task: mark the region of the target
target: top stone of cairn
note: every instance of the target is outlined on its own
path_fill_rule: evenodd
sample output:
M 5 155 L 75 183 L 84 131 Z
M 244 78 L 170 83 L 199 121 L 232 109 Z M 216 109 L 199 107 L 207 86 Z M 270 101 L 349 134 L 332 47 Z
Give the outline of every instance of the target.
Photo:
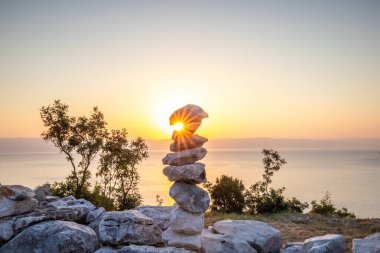
M 208 117 L 208 114 L 200 107 L 196 105 L 190 104 L 187 105 L 177 110 L 169 117 L 170 125 L 174 125 L 178 123 L 182 123 L 183 127 L 182 132 L 182 134 L 187 134 L 189 135 L 194 133 L 198 128 L 201 124 L 202 120 L 203 119 Z

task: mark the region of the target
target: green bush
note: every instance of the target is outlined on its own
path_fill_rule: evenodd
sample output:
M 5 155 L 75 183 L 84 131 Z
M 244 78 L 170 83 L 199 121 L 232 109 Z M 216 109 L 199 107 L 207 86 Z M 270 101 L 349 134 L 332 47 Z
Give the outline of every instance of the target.
M 312 208 L 310 212 L 312 213 L 324 215 L 336 215 L 336 216 L 344 218 L 345 217 L 354 218 L 356 217 L 354 213 L 348 211 L 347 208 L 343 207 L 342 209 L 336 209 L 332 201 L 330 192 L 327 191 L 324 196 L 320 201 L 318 204 L 314 199 L 311 203 L 312 207 Z
M 242 213 L 245 206 L 245 199 L 244 194 L 245 188 L 241 180 L 225 175 L 220 176 L 222 177 L 216 179 L 216 183 L 214 185 L 210 183 L 205 183 L 204 186 L 209 192 L 211 196 L 212 202 L 211 209 L 212 211 L 228 213 Z
M 283 194 L 285 187 L 277 189 L 270 187 L 270 185 L 272 182 L 272 177 L 275 171 L 279 171 L 282 166 L 286 163 L 285 159 L 281 158 L 278 152 L 271 149 L 263 149 L 262 153 L 264 156 L 263 161 L 264 169 L 263 180 L 259 181 L 252 185 L 246 193 L 246 199 L 247 209 L 249 213 L 256 214 L 266 214 L 280 212 L 301 212 L 308 207 L 308 203 L 304 202 L 304 203 L 293 197 L 291 200 L 285 198 Z

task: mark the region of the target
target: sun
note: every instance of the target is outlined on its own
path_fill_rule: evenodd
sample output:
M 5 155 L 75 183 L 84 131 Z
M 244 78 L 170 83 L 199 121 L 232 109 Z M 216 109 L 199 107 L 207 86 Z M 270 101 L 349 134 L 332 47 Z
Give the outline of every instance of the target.
M 178 122 L 170 127 L 172 128 L 172 129 L 177 131 L 181 131 L 183 128 L 183 123 L 179 122 Z

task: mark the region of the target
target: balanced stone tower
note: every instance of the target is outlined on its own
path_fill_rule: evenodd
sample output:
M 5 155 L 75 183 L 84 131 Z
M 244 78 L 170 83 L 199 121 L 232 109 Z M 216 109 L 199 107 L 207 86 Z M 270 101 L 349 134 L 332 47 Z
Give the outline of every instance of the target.
M 181 247 L 199 251 L 201 248 L 201 233 L 204 226 L 204 212 L 209 208 L 210 200 L 208 193 L 196 185 L 206 181 L 205 164 L 197 162 L 206 156 L 207 150 L 201 146 L 209 140 L 196 134 L 195 133 L 203 119 L 208 117 L 208 114 L 199 106 L 189 104 L 175 111 L 170 117 L 170 125 L 174 125 L 178 123 L 182 124 L 182 130 L 174 130 L 172 137 L 173 142 L 170 146 L 171 153 L 167 154 L 162 160 L 164 165 L 170 165 L 163 169 L 163 174 L 167 176 L 169 180 L 176 182 L 171 186 L 169 194 L 176 202 L 171 218 L 169 227 L 163 234 L 163 239 L 168 246 Z

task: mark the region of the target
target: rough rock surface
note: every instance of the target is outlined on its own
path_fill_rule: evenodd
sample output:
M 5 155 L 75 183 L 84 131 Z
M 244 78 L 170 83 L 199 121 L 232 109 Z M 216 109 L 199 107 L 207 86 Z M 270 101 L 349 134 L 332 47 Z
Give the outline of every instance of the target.
M 354 239 L 353 242 L 353 249 L 352 247 L 353 253 L 380 253 L 380 233 L 375 233 L 363 239 Z
M 343 236 L 338 234 L 330 234 L 328 235 L 315 237 L 305 240 L 305 241 L 302 248 L 302 253 L 345 253 L 346 248 Z
M 44 185 L 37 187 L 34 189 L 35 197 L 39 203 L 40 202 L 43 201 L 47 196 L 51 196 L 52 195 L 51 190 L 50 184 L 44 184 Z
M 209 140 L 208 139 L 204 137 L 200 136 L 196 134 L 187 135 L 185 134 L 177 134 L 175 137 L 174 141 L 170 146 L 170 151 L 175 152 L 177 152 L 183 150 L 201 147 L 205 143 Z
M 180 181 L 192 183 L 202 183 L 206 181 L 206 177 L 205 166 L 203 163 L 192 163 L 194 164 L 189 164 L 181 166 L 168 166 L 163 169 L 163 174 L 168 177 L 169 181 Z
M 169 227 L 170 223 L 171 212 L 173 211 L 174 207 L 175 206 L 141 206 L 134 209 L 136 209 L 137 210 L 148 217 L 152 219 L 154 223 L 156 223 L 163 231 L 167 229 Z
M 204 214 L 202 213 L 191 213 L 184 210 L 178 206 L 176 204 L 176 206 L 172 213 L 171 224 L 170 228 L 175 232 L 179 233 L 192 235 L 196 234 L 200 234 L 202 232 L 204 225 Z
M 281 247 L 281 232 L 270 225 L 262 222 L 250 220 L 225 220 L 214 223 L 213 230 L 217 233 L 230 236 L 246 242 L 250 245 L 255 248 L 258 253 L 264 253 L 279 252 Z
M 69 253 L 80 252 L 87 253 L 94 252 L 98 247 L 98 242 L 97 237 L 94 231 L 86 226 L 72 222 L 62 221 L 48 221 L 31 226 L 26 229 L 0 248 L 0 253 L 18 252 L 27 253 L 32 253 L 36 252 L 43 253 L 49 253 L 53 252 L 58 253 Z
M 5 242 L 11 238 L 14 234 L 13 227 L 12 229 L 13 219 L 8 219 L 10 220 L 6 220 L 0 221 L 0 246 Z
M 89 212 L 86 218 L 86 223 L 90 223 L 97 219 L 100 216 L 104 213 L 105 213 L 105 209 L 102 207 L 95 209 Z
M 209 208 L 210 202 L 210 198 L 207 192 L 200 188 L 194 185 L 186 183 L 179 182 L 175 182 L 170 189 L 170 195 L 175 201 L 179 206 L 187 211 L 194 213 L 198 213 L 205 212 Z
M 38 205 L 38 201 L 36 199 L 32 198 L 25 199 L 18 201 L 11 199 L 7 197 L 3 197 L 1 198 L 0 199 L 0 218 L 3 217 L 16 215 L 30 212 L 36 209 Z
M 162 242 L 161 233 L 162 235 L 162 230 L 154 223 L 152 219 L 144 215 L 136 210 L 130 210 L 126 211 L 122 211 L 106 212 L 103 216 L 100 222 L 99 227 L 99 235 L 100 239 L 104 244 L 111 245 L 120 245 L 128 243 L 136 244 L 149 245 L 154 245 L 158 244 Z
M 35 193 L 29 188 L 25 187 L 21 185 L 3 185 L 1 186 L 0 187 L 0 198 L 5 197 L 12 200 L 19 201 L 27 199 L 34 198 L 35 197 Z
M 186 235 L 181 233 L 177 233 L 171 230 L 170 226 L 162 235 L 163 240 L 165 241 L 166 245 L 176 247 L 185 248 L 195 250 L 200 250 L 202 245 L 201 242 L 201 236 L 200 234 L 196 235 Z
M 170 153 L 165 156 L 162 160 L 162 161 L 164 165 L 181 166 L 187 164 L 195 163 L 195 162 L 204 158 L 207 153 L 206 149 L 202 147 L 198 148 L 196 148 L 185 150 L 179 151 L 181 152 Z
M 193 251 L 180 248 L 170 247 L 157 247 L 149 246 L 129 245 L 131 246 L 126 246 L 120 249 L 115 249 L 108 247 L 104 247 L 99 249 L 94 253 L 196 253 Z
M 281 253 L 300 253 L 302 252 L 303 242 L 295 242 L 293 243 L 289 243 L 285 244 L 285 245 L 281 251 Z
M 69 197 L 66 197 L 50 203 L 47 205 L 58 209 L 72 208 L 76 208 L 80 207 L 88 209 L 88 213 L 89 212 L 96 209 L 96 208 L 91 202 L 84 199 L 75 199 L 75 197 L 71 196 L 67 196 Z
M 245 241 L 241 240 L 238 238 L 233 238 L 232 236 L 228 235 L 216 234 L 211 231 L 207 229 L 203 229 L 202 234 L 202 248 L 204 253 L 222 253 L 220 252 L 227 253 L 257 253 L 257 251 Z

